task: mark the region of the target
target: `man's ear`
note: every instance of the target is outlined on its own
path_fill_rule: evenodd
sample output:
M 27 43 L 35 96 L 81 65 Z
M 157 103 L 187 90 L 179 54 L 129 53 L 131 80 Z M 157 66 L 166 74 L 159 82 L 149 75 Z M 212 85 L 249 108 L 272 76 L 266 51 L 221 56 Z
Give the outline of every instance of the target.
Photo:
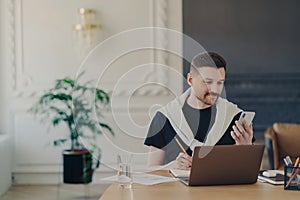
M 192 78 L 193 80 L 192 76 L 192 75 L 193 74 L 189 73 L 187 75 L 187 82 L 191 87 L 192 83 Z

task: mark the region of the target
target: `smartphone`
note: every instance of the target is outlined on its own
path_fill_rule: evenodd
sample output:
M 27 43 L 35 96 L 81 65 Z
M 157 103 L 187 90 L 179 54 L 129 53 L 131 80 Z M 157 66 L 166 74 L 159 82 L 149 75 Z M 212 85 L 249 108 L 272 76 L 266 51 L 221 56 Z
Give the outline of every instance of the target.
M 243 117 L 245 119 L 248 126 L 249 126 L 253 119 L 255 115 L 255 112 L 247 111 L 243 111 L 240 116 L 239 121 L 241 125 L 243 125 L 242 120 Z

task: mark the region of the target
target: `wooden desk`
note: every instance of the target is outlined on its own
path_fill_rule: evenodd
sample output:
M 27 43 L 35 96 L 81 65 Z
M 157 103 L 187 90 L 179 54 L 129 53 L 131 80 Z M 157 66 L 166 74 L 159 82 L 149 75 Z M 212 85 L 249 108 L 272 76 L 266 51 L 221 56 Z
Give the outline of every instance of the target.
M 168 199 L 173 200 L 179 200 L 220 199 L 224 200 L 231 199 L 250 199 L 248 200 L 259 199 L 285 200 L 294 199 L 299 199 L 300 191 L 283 190 L 283 185 L 278 186 L 270 185 L 271 184 L 257 182 L 256 184 L 238 185 L 212 186 L 206 186 L 190 187 L 186 186 L 180 182 L 171 182 L 150 186 L 146 186 L 137 184 L 133 184 L 132 189 L 126 189 L 118 188 L 117 183 L 113 183 L 104 193 L 100 199 L 101 200 L 164 200 Z M 167 171 L 161 171 L 155 174 L 170 176 Z

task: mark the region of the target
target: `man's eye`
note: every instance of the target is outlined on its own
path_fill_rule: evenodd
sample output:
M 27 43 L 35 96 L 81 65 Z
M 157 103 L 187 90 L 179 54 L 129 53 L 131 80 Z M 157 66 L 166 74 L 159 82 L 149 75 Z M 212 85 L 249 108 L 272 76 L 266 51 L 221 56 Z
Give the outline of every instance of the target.
M 218 85 L 223 85 L 225 83 L 223 82 L 217 82 Z
M 213 83 L 212 81 L 205 81 L 204 83 L 209 85 Z

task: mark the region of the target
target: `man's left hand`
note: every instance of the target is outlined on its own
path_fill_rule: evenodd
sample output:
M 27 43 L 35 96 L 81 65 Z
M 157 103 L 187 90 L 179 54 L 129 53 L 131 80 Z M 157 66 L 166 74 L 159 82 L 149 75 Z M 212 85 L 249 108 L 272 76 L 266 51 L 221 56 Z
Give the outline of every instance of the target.
M 247 125 L 246 121 L 247 120 L 243 119 L 242 120 L 243 125 L 241 125 L 239 121 L 235 121 L 235 125 L 233 125 L 233 131 L 231 131 L 231 135 L 232 137 L 235 141 L 237 145 L 243 145 L 252 144 L 253 132 L 252 122 L 250 125 Z

